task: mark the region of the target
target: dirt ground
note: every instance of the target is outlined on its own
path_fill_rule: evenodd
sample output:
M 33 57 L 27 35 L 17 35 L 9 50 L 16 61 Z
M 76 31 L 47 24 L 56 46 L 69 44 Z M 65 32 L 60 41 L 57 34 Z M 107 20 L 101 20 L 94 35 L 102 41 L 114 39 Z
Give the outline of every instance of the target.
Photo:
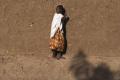
M 120 41 L 120 4 L 120 0 L 0 0 L 0 80 L 120 80 Z M 67 32 L 67 51 L 65 55 L 64 54 L 65 59 L 55 60 L 48 57 L 52 54 L 49 48 L 49 39 L 50 27 L 55 8 L 57 4 L 62 4 L 65 8 L 68 15 L 70 19 L 67 24 L 66 28 Z

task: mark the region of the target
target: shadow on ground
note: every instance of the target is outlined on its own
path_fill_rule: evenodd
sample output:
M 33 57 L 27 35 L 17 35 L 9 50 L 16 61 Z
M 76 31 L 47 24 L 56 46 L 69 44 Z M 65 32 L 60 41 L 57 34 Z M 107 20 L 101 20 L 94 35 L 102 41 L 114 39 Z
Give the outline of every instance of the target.
M 66 26 L 70 18 L 67 14 L 66 11 L 67 10 L 64 10 L 65 14 L 65 16 L 62 21 L 63 25 L 64 36 L 63 34 L 64 38 L 64 48 L 63 55 L 66 54 L 67 48 L 67 33 Z
M 87 57 L 84 53 L 83 51 L 79 51 L 78 54 L 76 54 L 73 58 L 71 62 L 70 68 L 69 68 L 72 73 L 73 73 L 76 80 L 120 80 L 120 71 L 112 71 L 109 66 L 105 63 L 101 63 L 96 66 L 95 66 L 86 59 Z

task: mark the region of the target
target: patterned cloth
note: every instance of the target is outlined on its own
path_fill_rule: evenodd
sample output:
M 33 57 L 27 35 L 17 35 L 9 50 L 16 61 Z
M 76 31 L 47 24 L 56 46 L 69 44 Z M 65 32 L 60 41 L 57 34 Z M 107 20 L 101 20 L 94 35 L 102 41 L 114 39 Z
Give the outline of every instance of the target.
M 50 39 L 50 49 L 58 51 L 63 51 L 64 49 L 64 38 L 62 33 L 59 28 L 58 29 L 55 34 L 55 36 Z

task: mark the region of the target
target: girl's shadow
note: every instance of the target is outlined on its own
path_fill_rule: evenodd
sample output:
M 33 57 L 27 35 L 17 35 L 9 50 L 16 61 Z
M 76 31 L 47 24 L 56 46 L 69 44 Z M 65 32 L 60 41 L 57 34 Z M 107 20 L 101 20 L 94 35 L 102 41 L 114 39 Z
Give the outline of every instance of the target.
M 67 36 L 66 26 L 69 20 L 69 19 L 68 15 L 67 17 L 65 17 L 63 21 L 63 25 L 64 37 L 64 48 L 63 55 L 66 54 L 67 48 L 67 39 L 66 34 Z

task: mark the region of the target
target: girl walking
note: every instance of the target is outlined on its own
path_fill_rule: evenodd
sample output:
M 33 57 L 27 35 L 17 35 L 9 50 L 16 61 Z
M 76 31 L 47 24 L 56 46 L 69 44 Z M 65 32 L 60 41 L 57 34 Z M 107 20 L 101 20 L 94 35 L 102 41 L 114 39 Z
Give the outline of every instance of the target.
M 65 10 L 63 6 L 62 5 L 58 5 L 56 8 L 56 12 L 55 12 L 51 26 L 50 39 L 50 48 L 52 51 L 53 52 L 52 57 L 55 58 L 60 59 L 62 57 L 62 53 L 64 50 L 64 37 L 63 24 L 65 17 Z

